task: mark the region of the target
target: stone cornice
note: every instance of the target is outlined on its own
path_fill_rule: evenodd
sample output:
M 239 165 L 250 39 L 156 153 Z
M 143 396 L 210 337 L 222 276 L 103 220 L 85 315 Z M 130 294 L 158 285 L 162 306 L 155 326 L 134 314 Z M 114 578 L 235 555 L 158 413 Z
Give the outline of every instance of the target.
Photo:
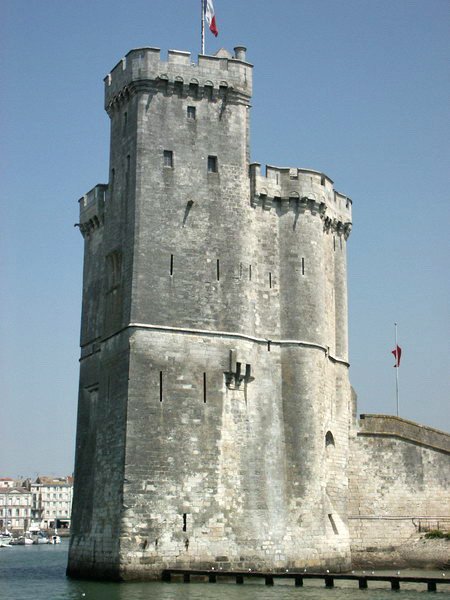
M 211 81 L 206 81 L 202 83 L 190 81 L 186 82 L 181 78 L 170 78 L 167 74 L 163 73 L 153 79 L 136 79 L 129 82 L 109 99 L 105 109 L 110 116 L 118 109 L 129 101 L 130 98 L 139 93 L 162 94 L 167 97 L 175 95 L 183 99 L 191 98 L 197 100 L 205 98 L 213 102 L 218 102 L 222 101 L 232 104 L 238 104 L 249 106 L 250 96 L 238 89 L 231 87 L 226 81 L 222 81 L 219 86 L 214 86 Z
M 326 215 L 327 207 L 325 202 L 306 196 L 300 197 L 293 195 L 286 197 L 273 197 L 263 194 L 254 194 L 251 201 L 252 208 L 259 207 L 267 211 L 277 207 L 282 214 L 290 210 L 298 214 L 309 212 L 313 215 L 318 215 L 323 221 L 324 231 L 328 233 L 332 232 L 344 237 L 346 241 L 351 233 L 352 226 L 352 222 L 344 222 L 336 218 Z
M 391 415 L 363 414 L 360 416 L 358 436 L 388 437 L 395 438 L 418 445 L 431 448 L 450 455 L 450 434 Z
M 106 337 L 101 340 L 102 343 L 116 336 L 125 331 L 132 329 L 151 330 L 163 333 L 189 335 L 193 335 L 202 337 L 216 337 L 228 339 L 239 339 L 255 343 L 267 345 L 284 347 L 289 346 L 295 346 L 315 349 L 323 352 L 325 357 L 334 363 L 338 363 L 348 367 L 350 366 L 348 362 L 342 358 L 336 357 L 330 354 L 329 347 L 314 342 L 295 339 L 282 339 L 262 338 L 238 332 L 231 332 L 215 330 L 208 330 L 184 327 L 179 327 L 132 322 Z M 93 352 L 92 352 L 83 357 L 79 360 L 89 357 Z

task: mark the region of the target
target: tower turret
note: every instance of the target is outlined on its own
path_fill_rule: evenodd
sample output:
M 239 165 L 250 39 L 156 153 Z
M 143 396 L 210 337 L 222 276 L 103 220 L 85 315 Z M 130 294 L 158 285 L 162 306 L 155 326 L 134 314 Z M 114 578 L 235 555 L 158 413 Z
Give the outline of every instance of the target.
M 351 223 L 351 200 L 334 191 L 331 179 L 314 170 L 268 167 L 264 177 L 258 164 L 249 165 L 249 116 L 253 68 L 246 60 L 245 47 L 236 47 L 234 57 L 224 49 L 193 64 L 189 53 L 172 50 L 163 61 L 157 48 L 132 49 L 105 78 L 105 107 L 112 121 L 109 186 L 98 186 L 81 200 L 80 227 L 85 239 L 85 258 L 74 510 L 68 573 L 75 576 L 156 579 L 165 566 L 271 568 L 332 565 L 348 566 L 349 546 L 344 517 L 350 395 L 347 358 L 345 242 Z

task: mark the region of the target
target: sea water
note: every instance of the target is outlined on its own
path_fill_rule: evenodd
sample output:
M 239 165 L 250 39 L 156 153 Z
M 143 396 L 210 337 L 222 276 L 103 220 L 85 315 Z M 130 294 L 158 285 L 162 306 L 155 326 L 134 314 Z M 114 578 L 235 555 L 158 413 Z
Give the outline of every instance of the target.
M 369 582 L 369 590 L 359 590 L 357 582 L 344 582 L 336 581 L 336 587 L 332 589 L 325 589 L 322 580 L 305 580 L 304 587 L 295 588 L 292 580 L 276 580 L 273 587 L 266 586 L 263 579 L 259 580 L 244 579 L 244 585 L 237 585 L 233 582 L 203 583 L 161 583 L 157 582 L 135 583 L 109 583 L 72 580 L 66 577 L 65 572 L 67 561 L 68 541 L 64 539 L 61 545 L 15 546 L 0 549 L 0 600 L 208 600 L 294 600 L 425 600 L 436 596 L 426 590 L 426 584 L 401 584 L 402 588 L 399 592 L 391 591 L 389 583 Z M 442 572 L 402 571 L 401 574 L 438 576 L 443 577 Z M 450 586 L 438 586 L 438 599 L 450 598 Z

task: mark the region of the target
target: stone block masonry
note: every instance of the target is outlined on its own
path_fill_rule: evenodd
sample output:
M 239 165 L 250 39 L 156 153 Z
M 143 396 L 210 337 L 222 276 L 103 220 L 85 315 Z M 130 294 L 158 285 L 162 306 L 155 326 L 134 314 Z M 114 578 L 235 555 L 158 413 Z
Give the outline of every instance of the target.
M 418 425 L 397 417 L 382 415 L 361 415 L 357 432 L 351 443 L 350 480 L 351 498 L 349 519 L 353 559 L 356 564 L 384 565 L 393 563 L 393 555 L 428 531 L 434 529 L 450 531 L 450 472 L 449 468 L 450 446 L 450 436 L 440 431 Z M 430 566 L 430 557 L 424 552 L 423 557 L 415 556 L 415 566 Z
M 351 565 L 351 542 L 349 469 L 352 444 L 359 442 L 352 424 L 353 404 L 348 372 L 346 253 L 351 226 L 351 200 L 334 189 L 332 179 L 316 170 L 267 166 L 263 174 L 259 163 L 251 163 L 249 137 L 253 69 L 241 46 L 232 55 L 225 50 L 193 62 L 189 53 L 170 50 L 166 61 L 155 47 L 132 50 L 105 78 L 105 107 L 111 120 L 109 183 L 99 185 L 80 200 L 80 228 L 85 244 L 79 400 L 73 520 L 68 572 L 70 576 L 112 579 L 156 579 L 169 568 L 279 569 L 302 568 L 344 570 Z

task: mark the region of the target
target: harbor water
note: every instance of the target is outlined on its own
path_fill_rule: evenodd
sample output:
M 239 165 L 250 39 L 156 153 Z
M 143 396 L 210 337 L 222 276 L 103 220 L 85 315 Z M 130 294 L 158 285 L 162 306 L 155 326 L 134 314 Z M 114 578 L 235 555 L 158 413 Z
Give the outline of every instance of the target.
M 68 541 L 64 539 L 60 545 L 16 546 L 0 549 L 0 600 L 207 600 L 295 600 L 417 600 L 435 597 L 432 592 L 427 592 L 424 584 L 402 584 L 402 588 L 399 592 L 391 591 L 387 583 L 369 583 L 369 590 L 358 590 L 356 582 L 336 582 L 336 588 L 326 589 L 321 581 L 306 581 L 303 588 L 295 588 L 292 581 L 276 581 L 273 587 L 264 586 L 264 580 L 246 580 L 242 586 L 232 582 L 204 583 L 161 583 L 157 582 L 137 583 L 106 583 L 71 580 L 64 575 L 67 562 Z M 426 575 L 443 577 L 442 572 L 402 571 L 404 575 Z M 438 586 L 437 598 L 450 598 L 450 586 Z

